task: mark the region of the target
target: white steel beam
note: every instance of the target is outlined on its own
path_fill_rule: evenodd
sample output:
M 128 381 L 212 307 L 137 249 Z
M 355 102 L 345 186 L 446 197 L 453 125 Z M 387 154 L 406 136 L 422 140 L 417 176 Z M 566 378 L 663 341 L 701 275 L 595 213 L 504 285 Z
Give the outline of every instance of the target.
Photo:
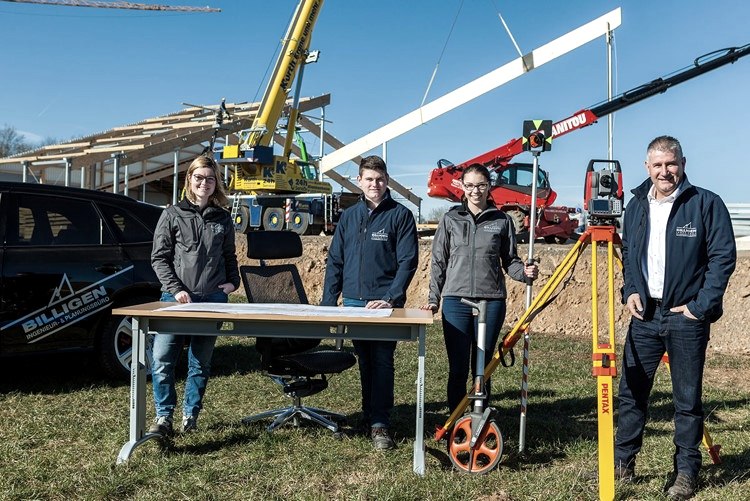
M 510 62 L 419 108 L 323 157 L 320 162 L 321 172 L 326 172 L 361 154 L 380 146 L 385 142 L 409 131 L 498 87 L 603 35 L 621 25 L 621 9 L 618 8 Z

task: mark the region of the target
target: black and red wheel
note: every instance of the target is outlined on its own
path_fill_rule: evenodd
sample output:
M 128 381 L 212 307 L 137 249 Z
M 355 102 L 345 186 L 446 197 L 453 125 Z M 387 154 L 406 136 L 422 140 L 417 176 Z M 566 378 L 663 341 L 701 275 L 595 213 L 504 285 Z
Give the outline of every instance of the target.
M 495 468 L 499 463 L 503 450 L 503 441 L 501 433 L 495 421 L 491 420 L 487 421 L 473 449 L 469 446 L 472 434 L 471 423 L 471 417 L 467 415 L 459 419 L 454 426 L 449 439 L 448 448 L 449 457 L 455 468 L 462 473 L 484 474 Z

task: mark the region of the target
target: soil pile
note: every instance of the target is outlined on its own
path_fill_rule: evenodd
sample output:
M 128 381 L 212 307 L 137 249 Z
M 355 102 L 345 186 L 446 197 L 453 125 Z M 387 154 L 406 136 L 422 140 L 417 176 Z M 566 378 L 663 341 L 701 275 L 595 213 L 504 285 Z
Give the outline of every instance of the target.
M 560 291 L 556 299 L 535 318 L 532 324 L 532 331 L 539 333 L 590 337 L 592 333 L 591 295 L 592 289 L 591 246 L 583 251 L 564 289 Z M 750 252 L 739 252 L 736 270 L 731 278 L 724 299 L 724 316 L 712 328 L 709 350 L 727 353 L 741 353 L 750 354 L 750 311 Z M 326 258 L 331 237 L 317 236 L 304 236 L 303 241 L 304 257 L 287 261 L 297 264 L 310 301 L 313 305 L 321 300 Z M 420 258 L 417 272 L 408 290 L 407 307 L 417 307 L 427 302 L 430 273 L 431 240 L 420 240 Z M 572 244 L 563 245 L 535 244 L 534 253 L 540 260 L 540 276 L 534 285 L 534 294 L 538 293 L 572 248 Z M 608 325 L 607 300 L 606 247 L 597 253 L 598 272 L 596 276 L 599 293 L 599 326 L 604 329 Z M 506 328 L 512 327 L 525 309 L 525 285 L 508 279 L 509 297 L 506 320 Z M 626 333 L 629 317 L 620 300 L 621 274 L 616 267 L 615 280 L 615 320 L 619 344 Z M 246 257 L 246 239 L 238 235 L 237 251 L 240 264 L 257 264 Z M 519 245 L 518 254 L 525 259 L 529 248 L 525 245 Z

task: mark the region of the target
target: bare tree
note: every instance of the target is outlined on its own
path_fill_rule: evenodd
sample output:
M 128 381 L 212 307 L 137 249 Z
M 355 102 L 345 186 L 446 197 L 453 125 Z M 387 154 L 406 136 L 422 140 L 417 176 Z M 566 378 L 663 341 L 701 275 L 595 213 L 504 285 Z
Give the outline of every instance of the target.
M 20 133 L 13 127 L 6 124 L 3 128 L 0 128 L 0 157 L 5 157 L 31 149 L 32 145 L 28 143 Z
M 448 205 L 446 206 L 440 206 L 431 208 L 423 218 L 423 222 L 428 223 L 437 223 L 440 219 L 452 206 Z

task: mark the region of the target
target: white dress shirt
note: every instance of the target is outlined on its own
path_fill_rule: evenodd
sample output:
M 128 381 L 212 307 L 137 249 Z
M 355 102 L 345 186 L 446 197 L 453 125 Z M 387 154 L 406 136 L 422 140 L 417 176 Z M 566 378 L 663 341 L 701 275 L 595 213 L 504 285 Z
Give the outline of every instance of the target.
M 643 257 L 642 266 L 647 282 L 650 298 L 661 299 L 663 294 L 666 262 L 666 232 L 667 222 L 675 200 L 680 191 L 680 186 L 671 194 L 667 197 L 659 200 L 655 199 L 655 187 L 652 186 L 647 196 L 649 207 L 648 242 L 646 256 Z

